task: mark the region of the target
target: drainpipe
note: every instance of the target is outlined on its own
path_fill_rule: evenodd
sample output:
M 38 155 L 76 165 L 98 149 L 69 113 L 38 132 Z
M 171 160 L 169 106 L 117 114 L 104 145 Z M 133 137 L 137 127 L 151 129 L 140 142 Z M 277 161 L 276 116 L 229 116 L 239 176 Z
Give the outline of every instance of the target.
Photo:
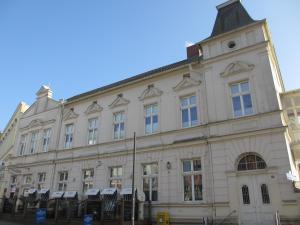
M 211 145 L 208 140 L 209 139 L 206 139 L 206 143 L 208 148 L 210 159 L 211 170 L 211 174 L 212 182 L 211 181 L 212 189 L 212 217 L 213 223 L 211 224 L 214 224 L 214 220 L 216 217 L 215 199 L 214 180 L 213 163 L 212 158 L 213 158 L 212 155 Z
M 56 170 L 57 162 L 57 156 L 59 148 L 60 137 L 61 133 L 63 117 L 64 107 L 64 101 L 62 98 L 60 101 L 60 114 L 59 123 L 57 128 L 58 130 L 56 139 L 55 150 L 55 156 L 53 170 L 52 177 L 50 185 L 51 190 L 54 190 L 54 182 Z

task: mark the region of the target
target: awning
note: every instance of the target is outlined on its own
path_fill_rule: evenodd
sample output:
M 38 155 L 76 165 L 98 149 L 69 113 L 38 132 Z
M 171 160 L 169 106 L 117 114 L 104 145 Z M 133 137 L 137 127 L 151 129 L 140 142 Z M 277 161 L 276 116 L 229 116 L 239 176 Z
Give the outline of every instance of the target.
M 112 195 L 118 190 L 115 188 L 106 188 L 101 191 L 101 195 Z
M 53 192 L 51 196 L 51 198 L 61 198 L 64 194 L 64 192 L 62 191 L 56 191 L 58 192 Z
M 120 193 L 120 195 L 129 195 L 130 194 L 131 196 L 132 192 L 132 187 L 127 187 L 129 188 L 123 188 Z M 135 192 L 137 190 L 135 187 Z
M 28 190 L 28 194 L 33 194 L 37 192 L 37 189 L 33 188 L 31 188 Z
M 50 190 L 48 189 L 42 189 L 37 192 L 40 194 L 45 194 Z
M 88 189 L 85 193 L 86 196 L 94 196 L 99 194 L 100 190 L 101 189 Z
M 64 194 L 64 198 L 75 198 L 77 194 L 77 191 L 66 191 Z

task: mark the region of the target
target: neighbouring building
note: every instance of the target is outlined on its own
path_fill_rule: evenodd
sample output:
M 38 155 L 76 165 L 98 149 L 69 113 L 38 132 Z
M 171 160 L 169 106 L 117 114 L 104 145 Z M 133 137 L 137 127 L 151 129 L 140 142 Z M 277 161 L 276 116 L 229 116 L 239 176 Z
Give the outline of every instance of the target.
M 29 106 L 23 102 L 21 102 L 17 107 L 11 118 L 0 136 L 0 193 L 2 194 L 4 190 L 5 186 L 9 183 L 4 178 L 5 170 L 5 164 L 9 162 L 10 156 L 15 156 L 14 145 L 15 147 L 17 133 L 18 131 L 18 126 L 20 118 L 23 114 L 28 108 Z M 2 199 L 0 196 L 0 204 L 1 206 Z M 6 184 L 4 183 L 7 182 Z
M 218 12 L 211 36 L 187 48 L 187 58 L 182 60 L 70 98 L 65 101 L 57 101 L 52 98 L 52 90 L 45 85 L 38 91 L 36 100 L 20 118 L 13 154 L 9 159 L 5 176 L 9 192 L 18 190 L 18 196 L 30 188 L 48 188 L 52 191 L 78 191 L 80 198 L 84 198 L 83 193 L 90 188 L 100 188 L 113 187 L 120 189 L 131 186 L 132 172 L 133 132 L 137 135 L 136 171 L 135 176 L 137 190 L 145 194 L 146 203 L 151 200 L 153 219 L 157 212 L 166 211 L 170 213 L 171 223 L 183 223 L 198 224 L 203 217 L 220 221 L 227 217 L 233 224 L 253 225 L 257 224 L 274 225 L 274 214 L 278 211 L 282 221 L 288 221 L 292 224 L 299 224 L 300 207 L 299 180 L 299 129 L 298 115 L 300 115 L 299 92 L 285 92 L 275 52 L 266 20 L 253 20 L 238 0 L 230 0 L 216 7 Z M 288 173 L 292 179 L 286 179 Z

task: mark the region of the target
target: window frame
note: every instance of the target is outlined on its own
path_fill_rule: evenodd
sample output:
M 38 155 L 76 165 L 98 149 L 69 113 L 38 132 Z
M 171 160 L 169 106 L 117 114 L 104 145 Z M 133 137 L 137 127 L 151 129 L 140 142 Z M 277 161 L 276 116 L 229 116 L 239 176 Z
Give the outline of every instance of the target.
M 191 93 L 193 94 L 190 94 L 182 96 L 179 98 L 180 114 L 181 128 L 183 129 L 187 128 L 194 127 L 200 124 L 199 110 L 198 107 L 197 98 L 197 94 L 195 93 Z M 183 115 L 183 110 L 184 110 L 187 109 L 188 111 L 188 126 L 185 127 L 183 124 L 182 113 Z M 196 124 L 192 124 L 191 115 L 191 108 L 195 108 L 196 110 L 196 115 L 197 117 Z M 183 107 L 182 105 L 182 101 L 185 99 L 188 99 L 188 105 Z M 195 97 L 195 103 L 193 104 L 190 103 L 190 99 L 191 97 Z
M 31 135 L 29 146 L 29 152 L 27 153 L 32 154 L 34 154 L 35 153 L 37 148 L 38 136 L 39 132 L 37 131 L 33 131 L 32 130 Z
M 198 158 L 186 159 L 181 160 L 181 170 L 182 176 L 183 194 L 183 201 L 186 202 L 200 202 L 204 200 L 204 196 L 203 191 L 204 184 L 203 173 L 204 175 L 203 168 L 203 164 L 202 157 L 196 157 Z M 185 176 L 191 176 L 192 200 L 185 200 L 184 180 L 184 178 Z M 197 200 L 195 198 L 195 176 L 196 176 L 199 175 L 201 176 L 201 199 Z M 191 162 L 191 170 L 186 172 L 184 172 L 184 162 Z M 196 160 L 200 161 L 200 163 L 201 169 L 196 171 L 194 169 L 194 161 L 196 161 Z
M 268 185 L 265 183 L 264 183 L 260 185 L 260 190 L 262 202 L 262 204 L 267 205 L 269 205 L 271 202 L 269 190 Z M 265 187 L 265 189 L 262 188 Z
M 22 134 L 20 138 L 19 151 L 19 155 L 22 156 L 25 154 L 26 154 L 26 149 L 28 134 Z
M 149 199 L 148 201 L 158 201 L 159 197 L 158 195 L 159 193 L 158 188 L 159 190 L 159 166 L 158 162 L 149 162 L 151 163 L 146 163 L 142 164 L 142 190 L 144 193 L 144 179 L 147 179 L 149 184 Z M 157 191 L 156 189 L 157 194 L 156 195 L 157 199 L 153 200 L 152 192 L 156 190 L 153 190 L 152 187 L 152 178 L 157 179 Z M 151 166 L 150 168 L 151 170 L 150 174 L 144 174 L 145 168 L 147 166 Z M 152 171 L 152 165 L 156 165 L 157 167 L 157 173 L 153 173 Z M 146 199 L 146 193 L 145 195 L 145 199 Z
M 264 159 L 260 156 L 254 153 L 247 153 L 249 154 L 245 154 L 240 157 L 237 162 L 237 166 L 236 168 L 238 172 L 248 171 L 261 170 L 266 169 L 267 167 L 267 165 Z M 253 161 L 249 161 L 249 157 L 254 157 L 255 160 Z M 249 166 L 250 165 L 252 166 Z
M 120 190 L 122 189 L 123 183 L 123 167 L 121 166 L 111 166 L 113 167 L 109 167 L 109 187 L 116 188 Z M 116 169 L 117 169 L 117 176 L 113 176 L 113 170 Z M 117 181 L 116 184 L 117 185 L 112 185 L 112 181 Z M 119 173 L 119 169 L 121 169 L 121 176 Z M 117 186 L 120 185 L 120 187 Z
M 48 152 L 49 148 L 51 135 L 52 134 L 52 130 L 51 128 L 47 128 L 43 130 L 43 142 L 42 144 L 43 152 Z
M 40 190 L 44 188 L 45 188 L 46 176 L 46 172 L 39 172 L 37 175 L 37 189 Z M 42 180 L 40 180 L 40 177 L 42 177 Z
M 88 189 L 89 189 L 93 188 L 94 184 L 95 171 L 94 168 L 86 168 L 88 169 L 83 169 L 82 172 L 82 190 L 84 194 Z M 88 171 L 92 172 L 90 176 L 85 176 L 85 173 Z
M 159 127 L 159 110 L 158 103 L 154 102 L 156 103 L 152 103 L 144 105 L 144 133 L 145 135 L 149 135 L 153 134 L 158 133 Z M 149 118 L 150 116 L 150 125 L 151 129 L 150 132 L 147 132 L 147 126 L 146 119 Z M 154 128 L 153 117 L 157 116 L 157 126 L 156 130 L 152 129 Z M 150 115 L 147 115 L 147 108 L 150 107 Z M 156 113 L 153 113 L 153 107 L 156 107 Z
M 64 143 L 64 149 L 71 149 L 73 147 L 74 135 L 74 123 L 70 123 L 65 125 Z M 69 131 L 68 127 L 72 127 L 71 128 Z
M 89 118 L 88 121 L 88 127 L 87 144 L 89 145 L 93 145 L 97 144 L 98 138 L 98 118 L 96 117 L 92 117 L 94 118 Z M 95 121 L 94 126 L 95 127 L 91 126 L 90 126 L 92 121 Z M 91 144 L 90 142 L 90 131 L 92 134 Z
M 27 174 L 25 175 L 24 176 L 24 183 L 23 181 L 24 185 L 30 185 L 32 183 L 33 179 L 32 178 L 32 174 Z M 29 182 L 28 180 L 29 177 Z
M 58 174 L 58 181 L 57 186 L 58 184 L 57 189 L 59 191 L 66 191 L 67 189 L 68 184 L 69 172 L 65 170 L 63 171 L 59 171 Z M 63 174 L 63 180 L 60 180 L 61 174 Z M 62 189 L 60 189 L 60 185 L 62 185 Z
M 251 87 L 249 79 L 244 80 L 230 83 L 229 88 L 229 89 L 231 101 L 231 107 L 233 118 L 239 118 L 247 116 L 250 116 L 254 114 L 254 104 L 253 97 L 251 89 Z M 251 102 L 251 106 L 252 112 L 248 114 L 245 114 L 245 112 L 243 96 L 249 94 L 250 96 Z M 241 106 L 242 115 L 238 116 L 235 115 L 233 100 L 234 97 L 239 97 L 240 102 Z M 245 83 L 248 83 L 248 86 L 249 90 L 244 92 L 242 90 L 241 85 Z M 238 85 L 238 93 L 234 94 L 232 93 L 232 89 L 231 89 L 233 85 Z
M 125 114 L 125 110 L 121 110 L 123 111 L 118 111 L 113 113 L 113 139 L 116 140 L 121 140 L 125 139 L 125 119 L 126 121 Z M 117 136 L 116 138 L 115 131 L 115 125 L 118 125 Z M 121 119 L 119 122 L 117 119 L 117 115 L 119 114 L 121 115 Z M 123 132 L 121 129 L 121 124 L 123 124 Z
M 251 204 L 250 193 L 248 185 L 245 185 L 245 184 L 241 186 L 242 201 L 243 205 L 249 205 Z M 245 189 L 247 192 L 248 193 L 245 193 Z

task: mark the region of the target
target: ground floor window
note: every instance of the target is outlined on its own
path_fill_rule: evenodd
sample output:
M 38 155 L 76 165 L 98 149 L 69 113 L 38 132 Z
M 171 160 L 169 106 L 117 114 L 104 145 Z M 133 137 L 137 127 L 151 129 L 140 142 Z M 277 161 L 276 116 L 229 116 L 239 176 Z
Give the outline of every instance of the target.
M 250 204 L 250 202 L 249 189 L 247 185 L 243 185 L 242 188 L 242 194 L 243 204 Z
M 112 187 L 116 188 L 120 190 L 122 187 L 122 181 L 123 171 L 122 166 L 118 166 L 114 167 L 111 167 L 110 170 L 110 179 L 109 177 L 110 181 L 109 181 L 110 183 L 110 187 Z
M 262 200 L 263 204 L 268 204 L 270 203 L 270 199 L 267 185 L 266 184 L 262 184 L 261 186 L 261 190 Z
M 67 189 L 68 175 L 68 171 L 62 171 L 58 173 L 58 191 L 66 191 Z
M 198 201 L 203 199 L 202 186 L 202 178 L 201 163 L 201 159 L 194 159 L 190 160 L 183 160 L 182 163 L 183 178 L 184 194 L 184 201 Z
M 158 199 L 158 164 L 156 163 L 151 163 L 149 164 L 144 164 L 143 167 L 143 189 L 145 196 L 145 200 L 148 201 L 157 201 Z

